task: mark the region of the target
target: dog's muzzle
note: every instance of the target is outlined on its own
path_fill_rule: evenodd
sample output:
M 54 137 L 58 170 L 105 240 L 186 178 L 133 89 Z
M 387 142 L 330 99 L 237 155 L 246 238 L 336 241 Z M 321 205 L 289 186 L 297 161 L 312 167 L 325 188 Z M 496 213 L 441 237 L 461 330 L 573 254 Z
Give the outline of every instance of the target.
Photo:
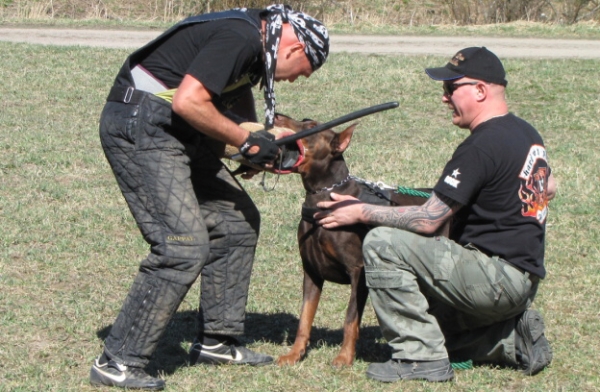
M 272 172 L 278 174 L 289 174 L 294 172 L 295 168 L 299 166 L 303 162 L 305 158 L 305 150 L 303 145 L 300 140 L 281 146 L 281 153 L 278 160 L 275 163 Z

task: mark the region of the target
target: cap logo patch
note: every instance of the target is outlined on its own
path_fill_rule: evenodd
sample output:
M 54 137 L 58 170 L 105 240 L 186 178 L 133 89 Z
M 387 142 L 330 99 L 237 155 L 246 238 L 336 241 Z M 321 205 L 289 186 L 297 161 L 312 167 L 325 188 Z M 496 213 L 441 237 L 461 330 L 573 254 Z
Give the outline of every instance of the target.
M 459 52 L 451 59 L 450 63 L 455 66 L 458 66 L 460 63 L 461 62 L 465 60 L 465 59 L 462 53 L 460 52 Z

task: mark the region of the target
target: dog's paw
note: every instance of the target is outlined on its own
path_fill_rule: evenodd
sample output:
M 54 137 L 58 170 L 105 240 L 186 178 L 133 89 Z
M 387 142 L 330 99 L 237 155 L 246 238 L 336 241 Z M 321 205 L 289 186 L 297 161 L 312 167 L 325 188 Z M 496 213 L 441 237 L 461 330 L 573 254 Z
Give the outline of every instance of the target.
M 340 354 L 332 361 L 332 366 L 336 368 L 348 367 L 353 365 L 353 361 L 355 357 L 342 354 Z
M 302 360 L 304 352 L 297 352 L 292 350 L 288 354 L 280 356 L 277 360 L 277 364 L 280 366 L 291 366 L 296 364 Z

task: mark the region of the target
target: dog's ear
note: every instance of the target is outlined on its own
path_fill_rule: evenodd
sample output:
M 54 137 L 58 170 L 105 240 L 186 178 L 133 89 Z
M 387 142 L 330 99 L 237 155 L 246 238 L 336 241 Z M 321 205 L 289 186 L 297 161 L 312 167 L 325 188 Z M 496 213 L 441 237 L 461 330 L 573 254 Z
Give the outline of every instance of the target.
M 358 123 L 354 123 L 343 131 L 337 134 L 333 139 L 331 143 L 332 153 L 335 155 L 339 155 L 343 153 L 349 146 L 354 130 Z

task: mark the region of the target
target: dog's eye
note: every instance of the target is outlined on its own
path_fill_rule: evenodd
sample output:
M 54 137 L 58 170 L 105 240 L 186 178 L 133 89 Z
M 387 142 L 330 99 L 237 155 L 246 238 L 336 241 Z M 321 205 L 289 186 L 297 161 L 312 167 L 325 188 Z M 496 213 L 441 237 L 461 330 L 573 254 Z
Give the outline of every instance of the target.
M 315 121 L 309 118 L 305 118 L 300 122 L 310 122 Z

